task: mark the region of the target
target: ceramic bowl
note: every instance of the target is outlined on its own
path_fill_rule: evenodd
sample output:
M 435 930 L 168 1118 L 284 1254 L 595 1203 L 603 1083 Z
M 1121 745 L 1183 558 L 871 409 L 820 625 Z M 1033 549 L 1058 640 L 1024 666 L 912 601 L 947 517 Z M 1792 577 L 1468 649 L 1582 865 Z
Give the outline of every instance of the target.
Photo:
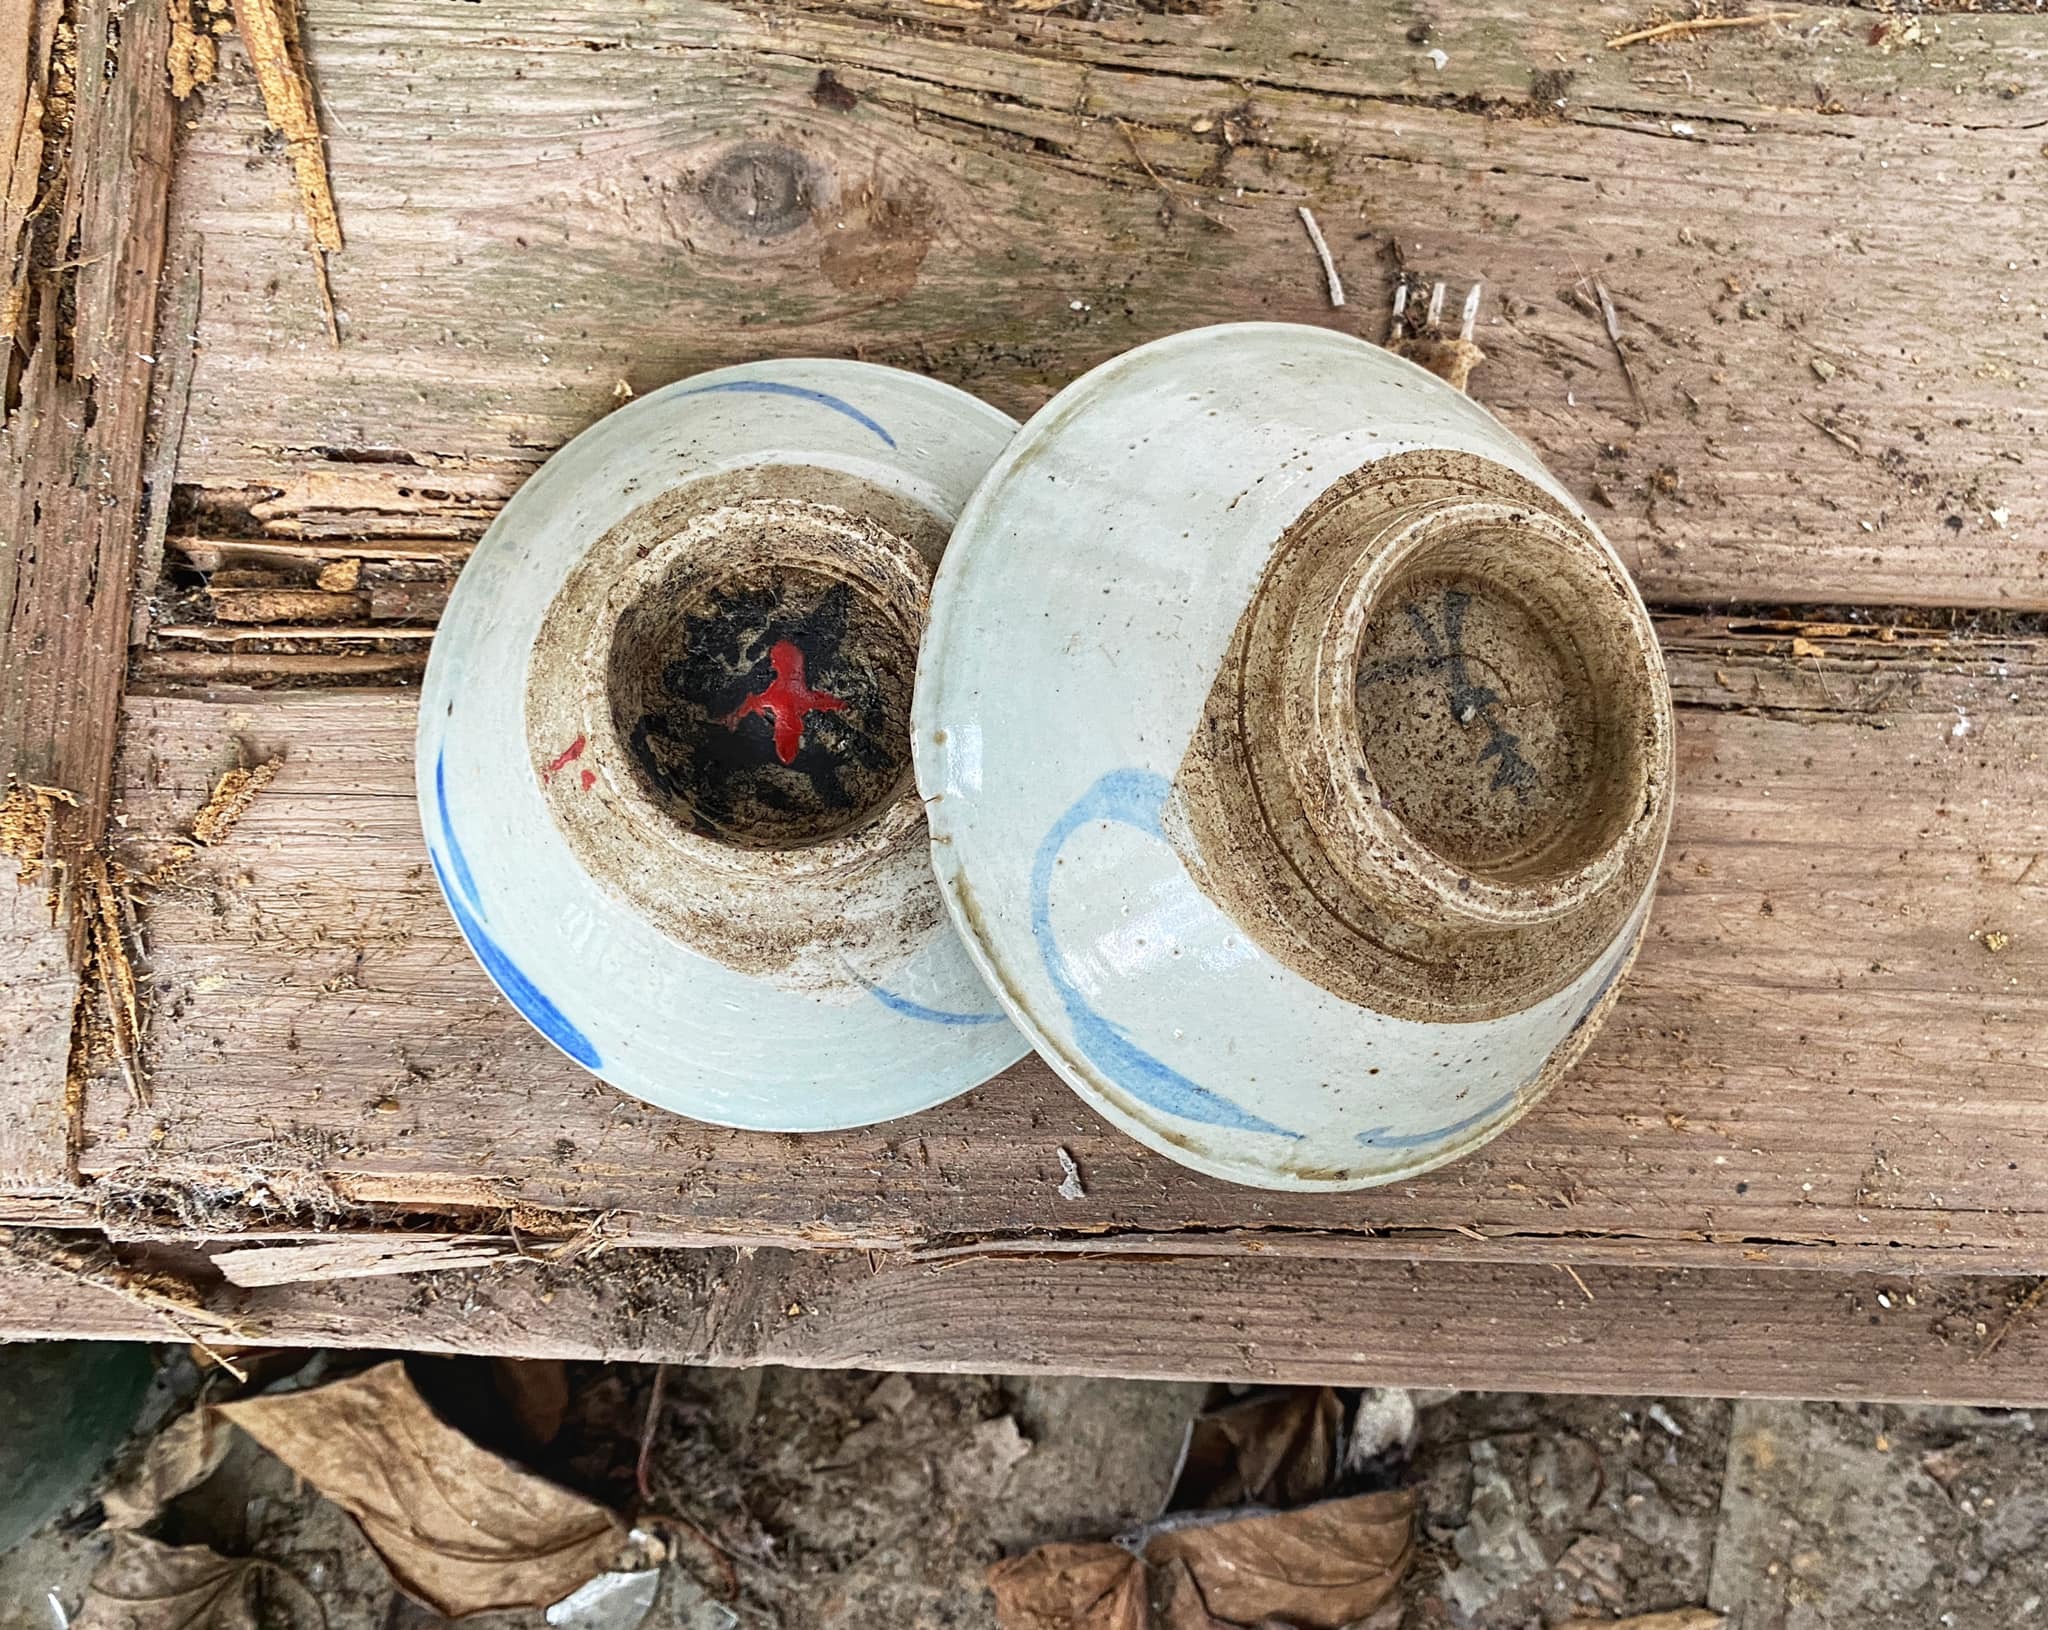
M 966 393 L 896 370 L 842 361 L 775 361 L 695 376 L 628 405 L 573 440 L 520 490 L 482 540 L 457 584 L 430 655 L 417 738 L 417 784 L 432 866 L 465 939 L 506 998 L 563 1053 L 633 1096 L 700 1119 L 753 1129 L 808 1130 L 872 1123 L 928 1106 L 977 1084 L 1019 1057 L 1026 1045 L 992 1002 L 941 909 L 909 763 L 909 698 L 932 574 L 960 508 L 1016 426 Z
M 963 513 L 938 579 L 913 710 L 915 764 L 948 908 L 1002 1004 L 1059 1073 L 1112 1122 L 1171 1158 L 1226 1179 L 1275 1188 L 1346 1188 L 1385 1182 L 1446 1161 L 1501 1131 L 1549 1087 L 1589 1041 L 1641 936 L 1670 817 L 1672 729 L 1668 687 L 1650 621 L 1618 557 L 1531 452 L 1466 396 L 1381 348 L 1316 328 L 1254 323 L 1189 332 L 1127 353 L 1064 390 L 1011 442 Z

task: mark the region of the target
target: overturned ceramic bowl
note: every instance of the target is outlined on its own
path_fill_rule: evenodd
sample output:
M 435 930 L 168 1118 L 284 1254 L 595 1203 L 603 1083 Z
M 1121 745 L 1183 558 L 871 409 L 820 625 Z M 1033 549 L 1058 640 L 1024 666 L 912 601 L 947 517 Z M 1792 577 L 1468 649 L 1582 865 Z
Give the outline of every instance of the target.
M 1464 394 L 1380 348 L 1319 329 L 1255 323 L 1194 331 L 1128 352 L 1064 390 L 1018 434 L 963 513 L 938 578 L 913 712 L 916 766 L 946 900 L 994 992 L 1056 1070 L 1111 1121 L 1171 1158 L 1226 1179 L 1273 1188 L 1350 1188 L 1388 1181 L 1452 1159 L 1501 1131 L 1553 1084 L 1589 1041 L 1641 936 L 1671 813 L 1672 723 L 1668 687 L 1649 618 L 1619 559 L 1534 455 Z
M 564 447 L 508 504 L 463 571 L 431 651 L 417 739 L 417 781 L 430 858 L 463 935 L 500 990 L 546 1038 L 603 1079 L 656 1105 L 724 1125 L 795 1131 L 861 1125 L 915 1111 L 973 1086 L 1021 1056 L 1026 1044 L 991 1001 L 941 908 L 909 760 L 909 705 L 932 576 L 960 507 L 1016 428 L 1007 417 L 959 391 L 897 370 L 840 361 L 776 361 L 697 375 L 622 408 Z

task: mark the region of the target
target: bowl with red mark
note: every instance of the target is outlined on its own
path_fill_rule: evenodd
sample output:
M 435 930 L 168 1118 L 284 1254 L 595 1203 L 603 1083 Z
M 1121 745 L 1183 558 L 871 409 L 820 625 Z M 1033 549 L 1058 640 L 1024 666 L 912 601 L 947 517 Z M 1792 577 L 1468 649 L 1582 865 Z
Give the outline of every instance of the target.
M 569 443 L 514 496 L 463 569 L 434 645 L 422 693 L 416 774 L 429 858 L 461 933 L 505 998 L 559 1050 L 615 1086 L 666 1109 L 725 1125 L 795 1132 L 865 1124 L 912 1112 L 971 1088 L 1019 1057 L 1027 1046 L 990 997 L 941 908 L 909 759 L 909 707 L 933 575 L 960 509 L 1016 427 L 1007 417 L 961 391 L 897 370 L 846 361 L 785 359 L 694 376 L 623 407 Z

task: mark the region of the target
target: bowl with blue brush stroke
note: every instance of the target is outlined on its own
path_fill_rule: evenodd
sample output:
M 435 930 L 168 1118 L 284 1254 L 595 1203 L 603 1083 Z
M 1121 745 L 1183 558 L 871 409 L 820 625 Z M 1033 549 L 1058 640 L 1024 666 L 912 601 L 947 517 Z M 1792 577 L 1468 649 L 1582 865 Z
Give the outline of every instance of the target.
M 1277 1189 L 1357 1188 L 1400 1179 L 1459 1156 L 1501 1132 L 1553 1086 L 1593 1037 L 1641 940 L 1671 816 L 1672 720 L 1668 684 L 1650 620 L 1619 558 L 1534 454 L 1465 394 L 1381 348 L 1318 328 L 1250 323 L 1195 331 L 1137 348 L 1070 385 L 1020 431 L 964 511 L 938 576 L 913 708 L 914 756 L 945 902 L 993 992 L 1058 1073 L 1111 1122 L 1173 1159 L 1228 1180 Z
M 417 789 L 431 864 L 463 938 L 505 998 L 567 1057 L 629 1094 L 693 1118 L 745 1128 L 803 1131 L 867 1124 L 914 1112 L 977 1085 L 1027 1049 L 983 985 L 940 903 L 909 759 L 909 707 L 933 574 L 961 507 L 1016 428 L 1006 416 L 958 390 L 900 371 L 848 361 L 794 360 L 751 364 L 685 379 L 618 410 L 564 447 L 512 499 L 464 567 L 436 638 L 423 688 L 417 744 Z

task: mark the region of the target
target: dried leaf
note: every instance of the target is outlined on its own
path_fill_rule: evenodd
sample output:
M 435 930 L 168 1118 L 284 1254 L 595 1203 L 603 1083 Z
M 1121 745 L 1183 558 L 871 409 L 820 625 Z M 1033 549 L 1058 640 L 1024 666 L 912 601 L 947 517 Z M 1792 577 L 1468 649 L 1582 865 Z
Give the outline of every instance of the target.
M 1573 1620 L 1562 1626 L 1559 1630 L 1722 1630 L 1727 1621 L 1725 1614 L 1702 1608 L 1686 1608 L 1634 1616 L 1623 1620 Z
M 562 1360 L 499 1358 L 492 1360 L 492 1378 L 496 1392 L 510 1410 L 524 1439 L 537 1448 L 551 1444 L 561 1431 L 569 1400 L 566 1368 Z
M 229 1559 L 203 1546 L 171 1547 L 132 1533 L 117 1534 L 113 1549 L 92 1580 L 72 1630 L 285 1630 L 321 1630 L 325 1616 L 305 1584 L 280 1565 L 261 1559 Z
M 170 1500 L 203 1482 L 218 1468 L 228 1450 L 230 1435 L 211 1409 L 201 1405 L 165 1427 L 148 1443 L 139 1459 L 116 1476 L 102 1495 L 106 1526 L 118 1530 L 138 1529 L 153 1520 Z
M 999 1630 L 1150 1630 L 1145 1568 L 1128 1551 L 1107 1543 L 1057 1543 L 997 1563 L 989 1569 L 988 1584 L 996 1599 Z
M 1154 1534 L 1141 1553 L 1147 1564 L 1169 1571 L 1174 1563 L 1184 1563 L 1208 1613 L 1229 1623 L 1253 1625 L 1275 1618 L 1303 1630 L 1337 1630 L 1367 1616 L 1393 1594 L 1412 1557 L 1413 1498 L 1404 1490 L 1326 1501 L 1303 1509 L 1165 1529 Z
M 447 1618 L 499 1608 L 544 1608 L 611 1566 L 620 1552 L 624 1529 L 608 1510 L 483 1450 L 435 1416 L 414 1389 L 401 1362 L 391 1362 L 348 1380 L 315 1389 L 223 1406 L 220 1410 L 357 1520 L 403 1590 Z
M 1340 1461 L 1343 1403 L 1331 1388 L 1287 1388 L 1261 1393 L 1197 1417 L 1191 1425 L 1188 1448 L 1169 1509 L 1220 1509 L 1246 1504 L 1292 1507 L 1316 1500 L 1329 1493 Z
M 1210 1613 L 1192 1573 L 1184 1562 L 1176 1561 L 1163 1574 L 1160 1585 L 1157 1630 L 1240 1630 Z

